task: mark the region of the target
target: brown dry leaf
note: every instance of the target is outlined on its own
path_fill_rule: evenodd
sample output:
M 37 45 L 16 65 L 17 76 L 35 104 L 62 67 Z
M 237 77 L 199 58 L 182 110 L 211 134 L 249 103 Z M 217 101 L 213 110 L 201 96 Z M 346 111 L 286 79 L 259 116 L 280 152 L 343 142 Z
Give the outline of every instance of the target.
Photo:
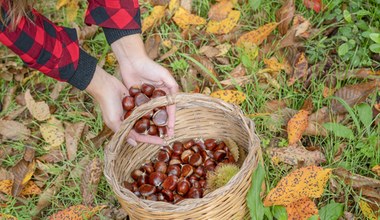
M 18 196 L 23 189 L 26 184 L 31 178 L 34 172 L 36 167 L 36 163 L 34 159 L 30 162 L 26 161 L 23 157 L 14 167 L 10 168 L 10 170 L 13 174 L 14 176 L 14 180 L 12 188 L 12 194 L 14 197 Z
M 78 220 L 91 219 L 95 214 L 107 206 L 86 207 L 88 206 L 80 205 L 75 205 L 77 206 L 72 206 L 56 213 L 50 216 L 49 215 L 49 220 L 58 220 L 67 219 Z
M 332 96 L 335 92 L 336 89 L 334 88 L 330 88 L 326 86 L 325 86 L 322 93 L 322 96 L 325 98 Z
M 85 123 L 83 122 L 71 123 L 65 122 L 65 138 L 66 144 L 67 156 L 70 161 L 75 159 L 77 154 L 78 144 L 79 141 L 82 135 L 82 133 L 84 129 Z
M 237 105 L 241 104 L 246 99 L 246 95 L 242 92 L 235 90 L 218 90 L 220 91 L 216 91 L 210 94 L 211 97 L 218 98 L 226 102 L 228 102 Z
M 293 116 L 288 122 L 287 127 L 288 139 L 289 145 L 291 145 L 295 144 L 301 139 L 302 135 L 306 129 L 308 125 L 308 119 L 310 112 L 306 110 L 301 109 L 298 113 Z
M 271 190 L 264 200 L 264 206 L 283 205 L 285 206 L 306 197 L 313 198 L 318 198 L 322 195 L 323 191 L 333 169 L 324 169 L 320 167 L 314 166 L 308 166 L 296 170 L 287 175 L 286 177 L 282 178 L 275 188 Z
M 297 47 L 302 45 L 302 38 L 307 38 L 311 35 L 308 31 L 308 30 L 310 26 L 310 21 L 307 20 L 300 15 L 296 15 L 293 20 L 293 26 L 288 31 L 284 37 L 279 41 L 279 49 L 286 47 Z
M 50 97 L 52 100 L 56 100 L 59 96 L 60 92 L 65 88 L 67 84 L 64 82 L 56 82 L 52 91 L 50 95 Z
M 48 119 L 51 117 L 49 107 L 44 101 L 36 102 L 35 101 L 31 95 L 30 92 L 29 88 L 25 93 L 25 99 L 26 105 L 33 117 L 39 121 L 43 121 Z
M 84 41 L 91 38 L 96 34 L 98 30 L 98 26 L 96 25 L 86 25 L 82 27 L 74 27 L 76 28 L 79 42 L 80 45 L 82 45 Z M 74 24 L 76 24 L 75 22 Z
M 192 4 L 193 0 L 181 0 L 181 7 L 182 7 L 188 11 L 191 12 L 192 6 Z
M 287 105 L 285 101 L 283 100 L 269 100 L 271 101 L 267 101 L 264 106 L 262 111 L 260 112 L 269 113 L 273 113 L 278 111 L 287 107 Z
M 183 8 L 181 7 L 179 7 L 177 11 L 175 13 L 173 17 L 174 22 L 181 28 L 183 29 L 187 29 L 191 26 L 189 25 L 202 25 L 206 24 L 206 20 L 203 18 L 192 14 Z
M 54 149 L 45 154 L 37 158 L 39 160 L 46 163 L 55 163 L 60 162 L 66 159 L 63 153 L 60 149 Z
M 159 5 L 154 7 L 150 15 L 143 20 L 142 25 L 142 31 L 143 33 L 147 30 L 153 27 L 159 20 L 165 16 L 165 12 L 166 6 L 163 6 Z
M 87 206 L 92 205 L 94 201 L 94 199 L 97 193 L 98 185 L 102 176 L 103 169 L 103 165 L 99 158 L 95 158 L 86 166 L 85 171 L 82 175 L 80 187 L 82 193 L 83 201 L 82 203 Z
M 237 24 L 240 18 L 240 11 L 234 10 L 232 10 L 225 19 L 218 21 L 214 21 L 212 20 L 208 22 L 206 31 L 207 33 L 216 34 L 226 34 L 232 31 Z
M 242 46 L 244 42 L 248 42 L 257 45 L 255 46 L 259 46 L 269 35 L 277 26 L 279 24 L 274 22 L 273 23 L 269 23 L 260 27 L 257 29 L 250 32 L 246 33 L 239 37 L 238 41 L 236 43 L 237 46 Z
M 40 131 L 43 138 L 50 146 L 48 149 L 53 148 L 59 147 L 60 145 L 64 143 L 64 136 L 65 138 L 64 130 L 62 122 L 54 117 L 50 118 L 46 123 L 40 125 Z
M 380 176 L 380 164 L 379 164 L 375 166 L 371 169 L 371 170 L 379 176 Z
M 218 76 L 214 68 L 214 66 L 212 62 L 207 58 L 205 56 L 195 55 L 190 56 L 198 62 L 199 63 L 192 62 L 194 61 L 189 60 L 190 65 L 194 67 L 203 77 L 211 83 L 215 83 L 214 79 L 209 75 L 209 73 L 213 75 L 213 76 L 217 78 Z M 208 70 L 208 72 L 205 71 L 204 68 Z
M 380 188 L 380 180 L 378 180 L 371 178 L 363 176 L 357 174 L 353 174 L 343 168 L 337 168 L 333 170 L 334 175 L 335 175 L 339 177 L 343 180 L 344 180 L 345 184 L 352 186 L 355 189 L 360 189 L 364 187 L 379 188 Z
M 8 88 L 5 95 L 3 99 L 3 103 L 2 110 L 3 111 L 7 110 L 11 103 L 16 91 L 17 91 L 18 87 L 19 86 L 13 86 Z
M 145 42 L 145 49 L 149 57 L 153 60 L 154 60 L 159 57 L 159 47 L 161 42 L 161 38 L 159 34 L 155 34 L 148 37 Z
M 211 7 L 208 13 L 209 20 L 220 21 L 226 18 L 232 10 L 234 6 L 233 2 L 230 0 L 223 0 L 219 2 L 211 6 Z
M 224 44 L 220 44 L 215 47 L 220 51 L 219 54 L 215 55 L 218 56 L 216 57 L 223 56 L 228 53 L 228 52 L 231 48 L 231 44 L 225 43 Z
M 102 147 L 104 142 L 111 137 L 114 133 L 113 131 L 106 126 L 104 124 L 102 131 L 95 137 L 91 139 L 91 141 L 94 145 L 94 146 L 98 148 Z
M 245 76 L 246 74 L 246 68 L 241 64 L 240 64 L 234 68 L 231 72 L 230 75 L 235 78 L 238 77 Z
M 213 58 L 217 56 L 220 52 L 220 50 L 215 47 L 210 46 L 206 45 L 204 46 L 203 46 L 199 49 L 199 53 L 203 55 L 203 54 L 207 56 L 209 58 Z
M 363 214 L 367 219 L 372 220 L 378 220 L 378 219 L 376 215 L 372 209 L 369 205 L 368 203 L 363 200 L 360 200 L 359 202 L 359 206 Z
M 168 5 L 170 1 L 171 0 L 150 0 L 149 2 L 152 6 L 161 5 Z
M 7 120 L 0 120 L 0 135 L 2 135 L 3 139 L 18 140 L 24 140 L 28 139 L 31 133 L 31 132 L 26 126 L 21 123 L 15 121 Z
M 306 150 L 303 146 L 299 146 L 294 145 L 290 146 L 281 148 L 269 148 L 268 151 L 269 154 L 273 163 L 277 165 L 279 161 L 280 162 L 283 162 L 287 164 L 295 166 L 301 164 L 306 166 L 313 165 L 318 165 L 321 163 L 326 162 L 326 160 L 324 154 L 318 150 L 312 151 L 310 151 Z
M 288 219 L 291 220 L 304 220 L 308 219 L 312 216 L 318 214 L 318 209 L 315 204 L 310 198 L 306 197 L 305 197 L 286 206 L 286 210 L 288 215 Z
M 289 85 L 293 85 L 298 79 L 306 77 L 308 72 L 308 62 L 306 56 L 304 52 L 303 52 L 299 54 L 298 55 L 294 64 L 294 71 L 292 77 L 289 79 L 288 84 Z
M 335 92 L 334 96 L 338 97 L 342 99 L 351 107 L 364 101 L 368 96 L 370 94 L 378 87 L 380 86 L 380 81 L 372 81 L 370 82 L 351 85 L 346 86 L 339 89 Z M 333 99 L 331 105 L 331 109 L 336 113 L 341 114 L 347 112 L 346 108 L 336 99 Z
M 78 15 L 79 8 L 79 4 L 78 0 L 70 0 L 70 1 L 67 5 L 66 9 L 66 13 L 68 22 L 74 22 Z
M 289 24 L 290 24 L 293 18 L 295 11 L 295 7 L 294 0 L 286 0 L 283 4 L 281 8 L 277 11 L 276 12 L 276 21 L 279 23 L 278 28 L 279 31 L 281 35 L 285 35 L 287 32 L 289 28 Z
M 249 76 L 240 76 L 242 77 L 231 78 L 233 79 L 228 79 L 220 81 L 221 85 L 226 86 L 225 90 L 226 89 L 229 88 L 233 88 L 235 84 L 236 85 L 243 86 L 247 84 L 252 82 L 252 81 Z

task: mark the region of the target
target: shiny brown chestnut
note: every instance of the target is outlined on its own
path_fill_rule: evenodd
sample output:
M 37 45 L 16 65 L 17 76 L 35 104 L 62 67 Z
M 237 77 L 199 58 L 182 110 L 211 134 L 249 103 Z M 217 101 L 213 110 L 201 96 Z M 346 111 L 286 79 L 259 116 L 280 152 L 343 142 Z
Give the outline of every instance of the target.
M 162 184 L 163 189 L 167 189 L 172 191 L 175 190 L 179 179 L 177 176 L 173 175 L 171 175 L 166 178 Z
M 196 167 L 201 165 L 203 162 L 202 156 L 198 153 L 194 153 L 194 154 L 190 156 L 189 160 L 189 164 Z
M 202 179 L 198 181 L 199 183 L 201 188 L 205 189 L 207 186 L 207 181 L 203 179 Z
M 160 172 L 165 174 L 167 171 L 167 164 L 165 162 L 161 161 L 157 161 L 154 165 L 154 168 L 155 172 Z
M 158 131 L 157 126 L 156 126 L 153 124 L 151 124 L 148 130 L 148 135 L 157 136 L 158 135 Z
M 166 126 L 157 126 L 158 132 L 158 136 L 161 137 L 161 138 L 165 136 L 167 132 L 167 130 Z
M 181 160 L 179 159 L 173 158 L 169 161 L 169 165 L 177 165 L 182 164 Z
M 149 176 L 147 174 L 143 173 L 144 174 L 140 175 L 137 181 L 138 186 L 142 186 L 141 185 L 149 183 Z
M 223 160 L 226 156 L 226 152 L 223 150 L 216 150 L 213 154 L 213 158 L 217 161 L 219 162 Z
M 140 93 L 141 91 L 141 89 L 137 86 L 133 86 L 129 88 L 129 95 L 133 97 Z
M 175 142 L 174 142 L 172 146 L 173 150 L 173 153 L 176 155 L 181 155 L 183 153 L 184 149 L 183 144 L 181 142 L 177 141 Z
M 173 198 L 173 202 L 176 203 L 177 203 L 183 200 L 184 198 L 181 196 L 177 194 L 174 194 Z
M 149 120 L 151 119 L 153 115 L 153 111 L 151 111 L 147 112 L 144 116 L 143 114 L 142 118 L 150 119 Z
M 154 172 L 149 175 L 149 184 L 156 186 L 160 186 L 167 177 L 167 175 L 163 173 L 159 172 Z
M 168 121 L 168 114 L 166 110 L 158 110 L 160 111 L 156 111 L 152 117 L 152 119 L 153 123 L 157 126 L 166 126 Z
M 149 196 L 155 193 L 156 191 L 156 187 L 152 185 L 148 184 L 144 184 L 140 186 L 139 189 L 140 192 L 142 196 L 147 197 L 145 196 Z
M 146 95 L 142 93 L 138 93 L 134 98 L 135 98 L 135 105 L 138 106 L 139 106 L 150 101 L 150 98 L 146 96 Z
M 160 89 L 155 89 L 152 94 L 152 97 L 150 98 L 157 98 L 155 97 L 165 96 L 166 94 L 166 92 Z
M 179 165 L 175 164 L 177 165 L 169 165 L 167 169 L 167 175 L 169 176 L 173 175 L 179 177 L 181 173 L 181 169 Z
M 194 167 L 189 164 L 184 164 L 181 169 L 181 176 L 184 177 L 188 177 L 193 174 L 194 170 Z
M 166 200 L 170 202 L 174 200 L 173 199 L 174 195 L 172 191 L 168 189 L 163 189 L 161 192 Z
M 199 178 L 204 177 L 206 174 L 205 168 L 203 166 L 199 166 L 195 169 L 194 174 L 194 175 L 198 177 Z
M 134 126 L 134 130 L 138 133 L 144 133 L 149 129 L 150 125 L 150 120 L 145 118 L 142 118 L 140 119 L 136 122 Z
M 187 196 L 189 197 L 187 198 L 201 198 L 202 196 L 202 189 L 194 187 L 191 187 L 188 192 Z
M 183 145 L 185 149 L 185 150 L 190 149 L 194 144 L 195 146 L 195 141 L 194 140 L 190 140 L 186 142 L 183 144 Z
M 145 173 L 149 174 L 155 171 L 155 169 L 152 163 L 150 162 L 148 163 L 143 164 L 142 169 L 143 169 Z
M 189 149 L 190 150 L 185 150 L 181 155 L 181 160 L 183 163 L 187 163 L 189 162 L 189 158 L 195 153 L 193 151 Z
M 157 155 L 157 160 L 159 161 L 168 162 L 170 160 L 170 156 L 168 152 L 164 150 L 160 150 L 158 154 Z
M 150 84 L 145 83 L 143 84 L 142 84 L 141 88 L 141 92 L 145 94 L 145 95 L 149 97 L 152 96 L 153 92 L 155 89 L 155 87 L 154 86 Z
M 170 158 L 171 157 L 173 153 L 173 150 L 170 146 L 166 145 L 162 147 L 161 150 L 164 150 L 169 153 Z
M 207 150 L 213 150 L 217 145 L 216 140 L 214 139 L 206 139 L 204 143 Z
M 128 118 L 132 113 L 134 111 L 130 110 L 132 111 L 127 111 L 124 115 L 124 117 L 123 115 L 124 120 Z
M 135 106 L 135 102 L 134 97 L 128 96 L 127 96 L 123 98 L 122 101 L 122 105 L 124 110 L 128 111 L 132 110 Z
M 131 176 L 135 181 L 137 181 L 139 177 L 143 174 L 143 170 L 142 172 L 140 169 L 136 169 L 132 171 Z
M 180 180 L 177 185 L 177 193 L 182 196 L 186 195 L 186 194 L 189 190 L 190 189 L 190 185 L 189 181 L 185 180 Z

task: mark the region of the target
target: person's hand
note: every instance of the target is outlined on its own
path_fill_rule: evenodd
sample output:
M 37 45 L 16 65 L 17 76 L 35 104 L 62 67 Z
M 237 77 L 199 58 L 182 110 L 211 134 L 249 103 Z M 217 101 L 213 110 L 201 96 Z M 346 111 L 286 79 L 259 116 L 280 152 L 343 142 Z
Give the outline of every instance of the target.
M 123 119 L 124 111 L 122 107 L 122 100 L 128 93 L 127 89 L 122 82 L 106 72 L 101 68 L 97 66 L 96 70 L 92 79 L 86 90 L 96 101 L 100 106 L 102 113 L 103 119 L 106 125 L 115 132 L 119 129 Z
M 134 85 L 140 85 L 143 83 L 148 83 L 153 85 L 157 88 L 164 90 L 168 94 L 174 94 L 178 92 L 178 85 L 169 71 L 149 58 L 147 55 L 140 35 L 137 34 L 124 37 L 111 44 L 111 46 L 118 60 L 120 66 L 122 78 L 127 88 L 129 88 Z M 136 141 L 157 144 L 163 144 L 163 140 L 158 137 L 146 135 L 140 135 L 133 130 L 130 134 L 128 142 L 135 145 Z M 168 116 L 167 134 L 171 138 L 174 134 L 175 112 L 175 105 L 167 106 Z

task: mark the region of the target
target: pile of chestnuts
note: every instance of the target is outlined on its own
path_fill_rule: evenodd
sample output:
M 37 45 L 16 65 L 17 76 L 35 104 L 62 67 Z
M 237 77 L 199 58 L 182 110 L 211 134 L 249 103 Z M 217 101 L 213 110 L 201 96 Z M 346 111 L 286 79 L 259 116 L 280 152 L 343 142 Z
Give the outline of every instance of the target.
M 149 112 L 135 122 L 134 129 L 137 133 L 163 137 L 165 136 L 167 131 L 166 127 L 168 119 L 168 116 L 165 105 L 154 109 Z M 140 86 L 132 86 L 129 90 L 129 96 L 123 97 L 122 104 L 123 108 L 126 112 L 124 115 L 124 119 L 128 118 L 136 107 L 148 102 L 149 101 L 154 98 L 166 95 L 166 92 L 160 89 L 156 89 L 153 85 L 149 84 L 143 84 Z
M 143 164 L 140 168 L 136 169 L 131 172 L 132 182 L 128 180 L 124 181 L 124 186 L 140 198 L 149 200 L 170 202 L 174 204 L 187 198 L 202 198 L 208 192 L 207 183 L 207 173 L 212 172 L 219 166 L 230 163 L 236 164 L 234 157 L 229 148 L 224 142 L 213 139 L 200 140 L 196 139 L 193 139 L 183 142 L 176 141 L 169 146 L 163 146 L 154 158 Z

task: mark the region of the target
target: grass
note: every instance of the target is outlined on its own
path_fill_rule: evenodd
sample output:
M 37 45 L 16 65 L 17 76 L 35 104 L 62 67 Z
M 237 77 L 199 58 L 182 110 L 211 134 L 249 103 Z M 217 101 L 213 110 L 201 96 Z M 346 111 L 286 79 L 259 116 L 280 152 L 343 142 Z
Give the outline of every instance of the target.
M 354 173 L 378 179 L 370 170 L 372 166 L 380 163 L 380 151 L 378 147 L 380 126 L 371 127 L 370 131 L 366 130 L 363 125 L 354 122 L 358 117 L 357 111 L 350 109 L 352 113 L 348 115 L 345 121 L 355 134 L 356 138 L 352 140 L 347 140 L 331 135 L 324 137 L 304 137 L 302 141 L 306 144 L 320 147 L 328 160 L 321 166 L 331 168 L 343 167 Z M 57 100 L 53 101 L 50 97 L 51 89 L 56 82 L 41 74 L 31 79 L 23 85 L 18 82 L 7 82 L 0 78 L 0 101 L 6 96 L 9 87 L 19 86 L 16 95 L 31 89 L 35 99 L 47 101 L 48 105 L 57 108 L 54 114 L 60 121 L 75 122 L 84 121 L 88 127 L 89 133 L 96 135 L 102 130 L 103 124 L 100 111 L 87 94 L 74 92 L 68 85 L 61 93 Z M 243 111 L 247 114 L 253 114 L 261 110 L 267 101 L 278 99 L 285 100 L 289 108 L 300 109 L 305 99 L 311 95 L 315 110 L 328 105 L 332 101 L 322 97 L 322 93 L 327 76 L 313 78 L 308 89 L 304 89 L 303 84 L 298 82 L 291 86 L 287 85 L 287 79 L 285 74 L 280 74 L 276 80 L 282 85 L 279 89 L 274 89 L 266 83 L 261 81 L 256 73 L 264 65 L 260 60 L 254 60 L 247 73 L 254 81 L 238 89 L 246 93 L 247 101 L 242 104 Z M 172 21 L 162 24 L 146 34 L 145 37 L 158 32 L 163 40 L 169 40 L 179 46 L 179 50 L 160 64 L 173 70 L 175 78 L 180 82 L 180 78 L 189 71 L 190 67 L 186 58 L 187 54 L 199 54 L 198 48 L 193 41 L 186 41 L 180 36 L 181 31 Z M 248 4 L 241 5 L 237 8 L 242 12 L 241 22 L 241 29 L 247 31 L 257 28 L 267 23 L 275 21 L 275 12 L 282 6 L 276 1 L 262 1 L 257 11 L 253 11 Z M 82 200 L 80 189 L 80 177 L 73 178 L 69 176 L 62 188 L 52 199 L 52 204 L 40 213 L 45 217 L 72 205 L 80 204 Z M 347 2 L 330 0 L 323 2 L 328 9 L 323 13 L 316 13 L 304 7 L 301 1 L 296 1 L 297 12 L 311 21 L 312 25 L 322 31 L 332 26 L 337 25 L 343 27 L 350 25 L 343 20 L 328 25 L 323 23 L 330 17 L 339 16 L 339 8 Z M 339 187 L 338 192 L 328 186 L 321 199 L 316 200 L 319 209 L 334 200 L 345 204 L 345 211 L 352 212 L 357 218 L 363 218 L 360 208 L 352 203 L 357 196 L 351 187 L 334 177 Z M 331 39 L 319 34 L 306 41 L 304 49 L 310 63 L 324 63 L 341 41 L 341 36 Z M 7 168 L 12 167 L 20 158 L 26 144 L 31 144 L 36 150 L 36 156 L 40 156 L 48 152 L 42 148 L 46 146 L 38 133 L 38 123 L 26 119 L 25 124 L 35 133 L 31 134 L 38 140 L 31 143 L 8 141 L 1 143 L 0 150 L 9 146 L 16 150 L 15 154 L 0 160 L 1 166 Z M 102 147 L 86 146 L 87 142 L 81 140 L 79 144 L 78 157 L 73 161 L 65 161 L 50 166 L 50 179 L 46 182 L 47 187 L 54 184 L 55 178 L 65 170 L 72 170 L 84 156 L 103 158 L 103 151 Z M 279 146 L 287 146 L 287 138 L 282 128 L 278 128 L 274 131 L 268 127 L 269 116 L 252 117 L 256 125 L 257 133 L 260 138 L 263 151 L 277 141 Z M 1 212 L 11 214 L 21 219 L 29 219 L 31 210 L 36 206 L 38 198 L 17 199 L 7 195 L 7 207 L 1 209 Z M 268 156 L 264 154 L 266 176 L 265 180 L 268 189 L 275 187 L 279 180 L 294 168 L 287 165 L 274 165 Z M 106 41 L 103 33 L 100 32 L 91 39 L 87 39 L 83 46 L 88 52 L 102 61 L 111 50 Z M 94 205 L 108 204 L 119 206 L 110 187 L 103 177 L 99 185 Z M 54 1 L 44 1 L 44 6 L 38 6 L 44 15 L 63 25 L 71 26 L 66 20 L 64 9 L 56 11 Z M 369 19 L 363 20 L 378 31 L 380 27 L 376 12 L 376 2 L 358 1 L 347 7 L 355 9 L 367 9 L 370 14 Z M 240 57 L 231 49 L 226 56 L 232 61 L 230 65 L 215 64 L 215 68 L 220 74 L 220 79 L 229 79 L 229 72 L 241 62 Z M 352 60 L 343 61 L 335 56 L 335 61 L 326 73 L 332 75 L 341 70 L 346 71 L 356 68 Z M 210 7 L 207 1 L 193 0 L 194 13 L 206 18 Z M 337 80 L 337 88 L 361 82 L 355 79 Z M 218 38 L 214 36 L 199 36 L 202 45 L 207 45 Z M 15 110 L 17 106 L 13 98 L 10 107 L 5 111 L 0 112 L 0 118 Z M 339 160 L 333 159 L 342 144 L 347 144 Z M 83 27 L 82 16 L 85 8 L 81 7 L 76 23 Z M 359 47 L 368 48 L 368 41 L 364 41 L 353 51 L 356 55 Z M 203 82 L 201 88 L 209 87 L 216 90 L 217 86 Z M 375 95 L 371 95 L 369 100 L 372 105 L 375 101 Z M 107 66 L 107 70 L 112 74 L 115 69 L 111 66 Z M 17 58 L 7 58 L 17 62 L 22 65 L 21 61 Z M 80 112 L 90 113 L 90 117 L 82 116 Z M 167 52 L 169 48 L 161 48 L 161 54 Z M 85 102 L 78 101 L 80 96 L 84 96 Z M 373 65 L 379 69 L 379 63 L 373 61 Z M 185 56 L 180 55 L 188 47 Z M 147 8 L 151 9 L 150 5 L 143 3 Z M 107 219 L 99 214 L 99 219 Z M 91 149 L 89 155 L 85 149 Z M 42 86 L 46 88 L 37 91 Z M 365 67 L 364 64 L 357 67 Z

